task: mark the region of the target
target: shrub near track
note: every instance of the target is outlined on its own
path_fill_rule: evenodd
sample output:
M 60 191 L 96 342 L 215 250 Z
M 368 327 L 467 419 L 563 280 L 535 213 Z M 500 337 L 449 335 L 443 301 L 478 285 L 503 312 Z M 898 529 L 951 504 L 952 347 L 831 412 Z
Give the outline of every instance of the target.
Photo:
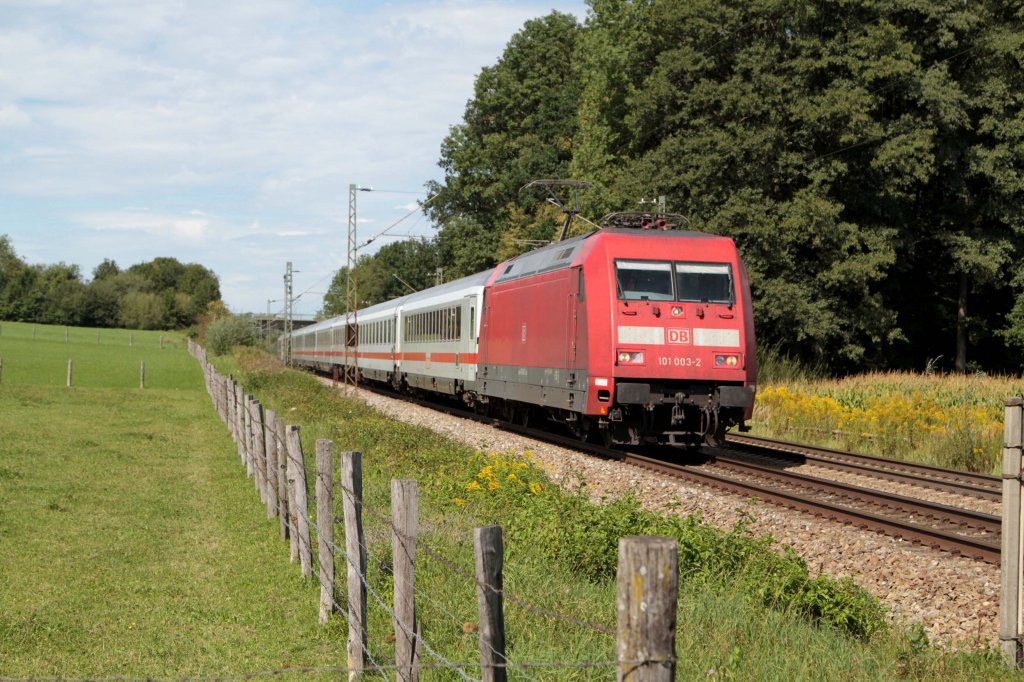
M 879 373 L 829 380 L 796 381 L 766 385 L 759 390 L 753 421 L 754 433 L 982 473 L 998 473 L 1001 462 L 1004 399 L 1024 391 L 1024 380 L 1018 377 L 993 377 L 981 375 L 920 375 L 904 373 Z
M 474 660 L 477 654 L 472 625 L 476 619 L 473 580 L 445 568 L 449 564 L 460 566 L 462 574 L 472 574 L 472 526 L 497 522 L 505 531 L 506 632 L 512 661 L 608 661 L 614 652 L 614 639 L 578 625 L 582 621 L 614 629 L 615 600 L 613 575 L 618 537 L 639 533 L 673 536 L 681 541 L 678 639 L 679 679 L 990 679 L 1008 676 L 994 653 L 948 654 L 930 647 L 921 630 L 888 627 L 880 603 L 849 582 L 809 576 L 802 561 L 788 552 L 777 553 L 769 538 L 754 538 L 741 526 L 726 534 L 691 519 L 665 519 L 641 510 L 634 499 L 594 506 L 581 493 L 559 491 L 528 458 L 508 453 L 481 453 L 444 439 L 424 429 L 390 421 L 359 402 L 349 400 L 304 373 L 285 371 L 274 359 L 255 351 L 241 351 L 236 359 L 246 390 L 303 427 L 304 449 L 312 453 L 314 438 L 332 438 L 336 449 L 362 450 L 371 586 L 388 591 L 389 529 L 378 516 L 388 509 L 388 480 L 409 477 L 421 482 L 421 555 L 416 564 L 418 603 L 431 644 L 451 653 L 452 660 Z M 607 679 L 610 670 L 574 671 L 530 670 L 539 679 Z M 388 629 L 389 622 L 370 601 L 371 637 Z M 523 601 L 563 617 L 545 616 L 523 606 Z M 434 556 L 448 557 L 439 566 Z

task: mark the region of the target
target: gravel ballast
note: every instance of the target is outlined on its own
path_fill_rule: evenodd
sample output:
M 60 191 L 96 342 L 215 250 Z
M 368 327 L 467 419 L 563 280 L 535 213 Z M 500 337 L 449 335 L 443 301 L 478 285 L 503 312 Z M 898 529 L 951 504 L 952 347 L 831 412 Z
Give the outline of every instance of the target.
M 871 532 L 661 475 L 643 471 L 622 463 L 602 460 L 505 431 L 499 428 L 362 390 L 358 397 L 390 418 L 428 428 L 451 439 L 488 452 L 529 453 L 555 484 L 574 490 L 582 480 L 592 499 L 598 502 L 633 493 L 646 508 L 666 514 L 682 515 L 699 514 L 704 522 L 728 530 L 744 518 L 753 534 L 771 534 L 780 545 L 788 545 L 805 559 L 813 576 L 822 573 L 835 577 L 849 577 L 888 605 L 897 620 L 922 623 L 932 642 L 962 648 L 992 647 L 998 645 L 999 566 L 951 555 Z

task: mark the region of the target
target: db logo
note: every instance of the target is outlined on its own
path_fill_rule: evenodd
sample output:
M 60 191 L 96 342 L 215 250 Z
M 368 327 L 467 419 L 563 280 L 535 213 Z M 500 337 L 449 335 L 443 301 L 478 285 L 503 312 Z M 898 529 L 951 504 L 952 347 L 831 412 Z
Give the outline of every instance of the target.
M 691 344 L 691 329 L 667 329 L 668 335 L 667 339 L 669 344 L 676 344 L 687 345 Z

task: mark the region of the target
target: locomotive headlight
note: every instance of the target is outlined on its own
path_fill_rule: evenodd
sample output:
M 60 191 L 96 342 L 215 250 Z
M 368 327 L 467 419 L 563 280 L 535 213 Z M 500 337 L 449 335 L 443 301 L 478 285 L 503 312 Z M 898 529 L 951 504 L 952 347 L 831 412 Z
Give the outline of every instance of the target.
M 644 353 L 641 351 L 619 351 L 617 355 L 619 365 L 620 364 L 644 364 Z
M 674 306 L 671 311 L 674 317 L 678 317 L 682 315 L 683 311 L 682 307 L 678 306 Z
M 735 368 L 739 366 L 739 356 L 734 354 L 720 354 L 715 356 L 714 363 L 716 367 L 720 367 Z

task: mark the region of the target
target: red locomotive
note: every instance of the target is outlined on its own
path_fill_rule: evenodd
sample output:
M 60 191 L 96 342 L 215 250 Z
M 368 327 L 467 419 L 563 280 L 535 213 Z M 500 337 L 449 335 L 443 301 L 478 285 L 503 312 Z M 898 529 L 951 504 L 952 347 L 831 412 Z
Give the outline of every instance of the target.
M 428 391 L 458 396 L 471 406 L 522 423 L 543 418 L 562 423 L 580 437 L 592 437 L 613 445 L 656 441 L 686 444 L 718 441 L 731 425 L 743 429 L 753 410 L 756 376 L 756 351 L 748 277 L 733 242 L 728 238 L 692 231 L 673 230 L 654 216 L 620 214 L 617 224 L 547 246 L 506 261 L 493 270 L 358 311 L 359 329 L 342 334 L 342 328 L 354 326 L 344 315 L 294 333 L 294 361 L 328 370 L 335 365 L 359 372 L 361 379 L 385 381 L 400 389 Z

